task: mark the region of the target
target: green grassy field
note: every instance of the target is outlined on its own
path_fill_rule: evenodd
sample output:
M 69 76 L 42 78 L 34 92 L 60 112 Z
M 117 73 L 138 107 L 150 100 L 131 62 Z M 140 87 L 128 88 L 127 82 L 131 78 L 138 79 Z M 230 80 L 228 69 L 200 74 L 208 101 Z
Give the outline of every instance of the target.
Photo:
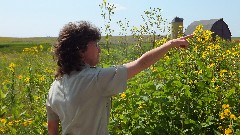
M 232 37 L 232 40 L 235 40 L 233 41 L 238 40 L 239 42 L 240 38 L 240 37 Z
M 4 37 L 0 37 L 0 52 L 4 53 L 5 52 L 20 52 L 25 48 L 34 47 L 32 46 L 42 45 L 45 49 L 51 47 L 49 46 L 53 45 L 56 40 L 56 38 L 54 37 L 42 37 L 26 38 L 18 38 Z

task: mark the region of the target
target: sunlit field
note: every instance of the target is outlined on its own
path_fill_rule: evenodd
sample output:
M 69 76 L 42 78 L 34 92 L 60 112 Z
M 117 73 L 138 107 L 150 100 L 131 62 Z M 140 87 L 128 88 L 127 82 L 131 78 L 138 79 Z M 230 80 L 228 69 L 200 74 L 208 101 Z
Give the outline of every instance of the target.
M 240 134 L 240 105 L 239 101 L 240 89 L 240 43 L 233 41 L 224 41 L 218 37 L 213 41 L 210 31 L 204 31 L 200 25 L 195 31 L 194 37 L 188 41 L 191 43 L 187 50 L 181 49 L 173 49 L 162 59 L 154 65 L 140 73 L 129 81 L 127 91 L 112 98 L 112 107 L 109 128 L 110 134 L 115 135 L 121 135 L 125 134 L 132 135 L 159 134 L 164 135 L 183 134 L 203 134 L 207 135 L 214 134 Z M 12 135 L 16 134 L 21 135 L 31 134 L 32 135 L 47 135 L 47 123 L 45 105 L 46 96 L 51 84 L 54 79 L 54 74 L 56 65 L 53 59 L 52 50 L 51 46 L 56 40 L 53 38 L 45 40 L 26 41 L 19 41 L 7 39 L 6 43 L 12 42 L 12 49 L 1 40 L 0 49 L 0 94 L 1 100 L 0 105 L 0 134 Z M 152 48 L 153 45 L 150 43 L 139 46 L 139 44 L 111 45 L 107 49 L 105 43 L 101 42 L 102 51 L 100 67 L 107 67 L 113 65 L 122 64 L 130 61 L 140 56 L 144 52 Z M 154 42 L 157 47 L 170 39 L 165 37 Z M 21 45 L 20 49 L 16 49 L 17 45 Z M 15 47 L 16 51 L 12 51 Z

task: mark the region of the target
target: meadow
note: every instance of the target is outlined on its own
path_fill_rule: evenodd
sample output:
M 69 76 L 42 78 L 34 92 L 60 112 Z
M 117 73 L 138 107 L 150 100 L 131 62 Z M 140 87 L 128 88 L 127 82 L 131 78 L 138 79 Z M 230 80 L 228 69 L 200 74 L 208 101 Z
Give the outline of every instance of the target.
M 204 31 L 200 25 L 195 31 L 194 37 L 188 41 L 191 43 L 187 50 L 179 49 L 172 49 L 167 55 L 154 65 L 140 73 L 129 81 L 127 91 L 112 98 L 112 106 L 111 115 L 109 123 L 109 130 L 111 135 L 140 135 L 151 134 L 158 135 L 179 134 L 183 135 L 192 134 L 200 134 L 205 135 L 214 134 L 221 135 L 240 134 L 240 96 L 240 43 L 234 41 L 225 41 L 218 37 L 213 41 L 210 31 Z M 30 39 L 12 38 L 0 38 L 0 106 L 0 134 L 12 135 L 17 134 L 21 135 L 26 134 L 39 135 L 43 135 L 47 134 L 47 125 L 45 103 L 47 93 L 51 84 L 54 79 L 54 72 L 56 65 L 53 59 L 52 52 L 52 46 L 57 38 L 34 38 Z M 141 44 L 137 41 L 128 42 L 127 44 L 122 44 L 122 38 L 118 38 L 110 40 L 112 45 L 108 46 L 104 38 L 100 43 L 102 49 L 101 58 L 101 63 L 97 66 L 104 67 L 125 63 L 137 58 L 146 51 L 152 48 L 160 45 L 169 40 L 169 38 L 166 37 L 149 42 L 144 42 Z

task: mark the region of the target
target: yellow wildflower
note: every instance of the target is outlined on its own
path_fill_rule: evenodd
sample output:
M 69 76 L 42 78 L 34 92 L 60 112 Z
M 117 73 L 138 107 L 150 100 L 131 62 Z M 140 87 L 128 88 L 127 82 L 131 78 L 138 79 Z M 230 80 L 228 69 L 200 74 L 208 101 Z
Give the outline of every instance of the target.
M 126 96 L 126 95 L 127 94 L 123 93 L 120 95 L 123 100 Z
M 27 121 L 29 125 L 30 125 L 34 122 L 31 120 L 29 120 Z
M 232 133 L 232 129 L 228 128 L 225 130 L 225 135 L 231 135 Z
M 233 76 L 231 75 L 236 75 L 236 72 L 234 72 L 230 71 L 229 74 L 229 75 Z
M 230 117 L 232 119 L 237 120 L 237 117 L 233 114 L 231 114 Z
M 26 122 L 25 120 L 23 123 L 24 126 L 27 126 L 28 124 L 27 120 Z
M 20 74 L 18 77 L 19 80 L 22 80 L 23 78 L 22 74 L 21 76 Z
M 13 122 L 9 122 L 8 125 L 11 126 L 13 125 Z
M 223 77 L 225 75 L 223 74 L 229 71 L 225 70 L 221 70 L 220 73 L 220 77 Z
M 214 46 L 215 51 L 216 50 L 221 48 L 219 44 L 218 44 Z
M 224 104 L 223 103 L 222 108 L 225 109 L 229 108 L 229 104 Z
M 203 29 L 203 25 L 199 25 L 197 26 L 195 31 L 199 31 Z
M 215 88 L 217 90 L 221 87 L 217 85 Z
M 44 50 L 43 49 L 43 46 L 41 44 L 39 47 L 40 51 Z
M 7 121 L 6 119 L 0 119 L 1 123 L 3 123 L 5 125 Z
M 196 53 L 198 49 L 196 45 L 193 50 L 194 50 Z
M 198 74 L 202 74 L 202 70 L 199 70 Z
M 31 120 L 27 120 L 23 122 L 23 125 L 26 126 L 31 125 L 33 121 Z
M 210 45 L 206 47 L 208 48 L 206 49 L 212 50 L 214 48 Z
M 33 46 L 35 47 L 32 47 L 33 51 L 37 53 L 38 51 L 38 50 L 37 46 Z
M 209 65 L 208 64 L 207 68 L 213 68 L 215 65 L 215 63 L 213 63 Z
M 0 133 L 5 133 L 6 129 L 4 128 L 0 128 Z
M 223 73 L 227 72 L 227 70 L 221 70 L 222 74 Z
M 202 55 L 202 58 L 205 58 L 209 53 L 206 51 L 204 51 Z
M 15 68 L 16 66 L 14 63 L 10 63 L 9 68 Z
M 220 113 L 220 115 L 219 113 L 220 119 L 224 119 L 225 118 L 224 113 Z
M 193 81 L 191 80 L 190 79 L 188 83 L 190 84 L 193 84 Z
M 30 79 L 29 77 L 26 77 L 24 81 L 26 82 L 24 83 L 29 83 Z
M 10 63 L 9 68 L 12 72 L 14 72 L 16 65 L 14 63 Z
M 198 42 L 201 42 L 202 40 L 199 36 L 197 39 Z
M 227 55 L 231 54 L 231 52 L 232 51 L 228 50 L 226 52 Z
M 214 78 L 216 77 L 212 78 L 211 82 L 214 83 L 216 82 L 216 78 Z
M 21 121 L 22 120 L 15 120 L 14 122 L 18 125 Z
M 43 75 L 39 77 L 39 81 L 41 82 L 45 80 L 45 79 Z
M 224 115 L 227 116 L 229 116 L 231 113 L 229 109 L 225 109 L 224 111 Z
M 25 48 L 24 47 L 23 52 L 29 52 L 30 50 L 30 48 Z

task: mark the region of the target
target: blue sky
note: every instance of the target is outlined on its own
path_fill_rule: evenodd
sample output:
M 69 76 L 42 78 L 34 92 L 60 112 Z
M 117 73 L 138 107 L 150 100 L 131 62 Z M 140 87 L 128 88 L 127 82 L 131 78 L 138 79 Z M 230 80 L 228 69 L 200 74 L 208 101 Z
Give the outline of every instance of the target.
M 102 2 L 102 0 L 32 0 L 0 0 L 0 37 L 33 37 L 58 36 L 59 31 L 66 23 L 84 20 L 90 21 L 99 28 L 104 26 L 104 20 L 101 15 L 101 10 L 99 6 Z M 194 21 L 213 19 L 218 19 L 222 18 L 228 25 L 233 37 L 240 37 L 240 7 L 239 9 L 240 1 L 238 0 L 233 0 L 229 1 L 223 0 L 182 0 L 184 1 L 176 0 L 107 0 L 108 3 L 114 4 L 117 8 L 113 17 L 113 24 L 117 21 L 126 19 L 130 22 L 130 26 L 139 26 L 142 22 L 141 16 L 145 10 L 149 10 L 150 7 L 155 8 L 160 8 L 162 17 L 170 23 L 176 15 L 184 19 L 184 27 L 186 27 Z M 119 29 L 116 24 L 111 27 L 118 33 Z

